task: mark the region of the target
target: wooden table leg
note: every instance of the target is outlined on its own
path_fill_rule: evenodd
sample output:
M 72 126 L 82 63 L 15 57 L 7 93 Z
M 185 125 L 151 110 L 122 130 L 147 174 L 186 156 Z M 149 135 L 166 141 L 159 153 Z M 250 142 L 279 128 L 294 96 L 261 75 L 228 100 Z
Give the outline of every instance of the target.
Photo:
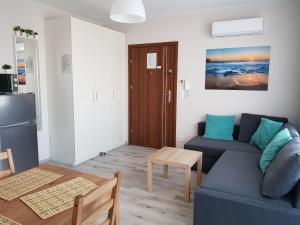
M 117 205 L 116 216 L 115 220 L 115 224 L 113 225 L 120 225 L 120 204 L 118 199 Z
M 185 201 L 188 202 L 190 201 L 190 188 L 191 172 L 191 168 L 189 167 L 185 169 L 185 194 L 184 192 L 185 197 Z
M 151 160 L 148 160 L 147 167 L 147 188 L 148 192 L 152 192 L 152 164 Z
M 168 165 L 163 165 L 163 175 L 166 179 L 168 176 Z
M 197 186 L 200 186 L 202 178 L 202 157 L 198 160 L 197 165 Z

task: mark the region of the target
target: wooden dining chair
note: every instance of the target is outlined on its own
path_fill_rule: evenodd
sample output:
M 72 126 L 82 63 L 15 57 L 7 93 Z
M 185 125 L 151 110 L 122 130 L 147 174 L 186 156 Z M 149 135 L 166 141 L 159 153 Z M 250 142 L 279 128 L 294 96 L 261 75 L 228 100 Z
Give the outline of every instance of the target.
M 1 153 L 0 154 L 0 161 L 3 160 L 7 160 L 7 168 L 9 169 L 1 171 L 0 172 L 0 178 L 2 178 L 10 176 L 14 174 L 15 174 L 15 169 L 13 159 L 12 153 L 11 149 L 6 149 L 6 151 Z
M 83 196 L 77 196 L 74 201 L 73 213 L 72 220 L 72 225 L 90 225 L 96 222 L 102 216 L 106 216 L 104 217 L 105 221 L 100 224 L 103 225 L 119 225 L 120 223 L 119 198 L 119 194 L 121 177 L 121 173 L 117 172 L 114 176 L 115 177 L 104 184 L 99 186 L 87 195 Z

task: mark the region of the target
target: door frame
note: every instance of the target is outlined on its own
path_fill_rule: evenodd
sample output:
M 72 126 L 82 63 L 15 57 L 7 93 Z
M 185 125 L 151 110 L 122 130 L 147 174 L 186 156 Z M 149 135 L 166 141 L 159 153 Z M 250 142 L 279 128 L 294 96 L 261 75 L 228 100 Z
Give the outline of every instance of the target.
M 131 117 L 131 110 L 132 106 L 131 91 L 130 84 L 132 83 L 132 79 L 131 58 L 131 50 L 132 48 L 143 47 L 151 47 L 164 46 L 169 45 L 174 46 L 175 49 L 174 54 L 174 66 L 173 81 L 174 91 L 173 89 L 174 94 L 172 96 L 173 103 L 174 103 L 172 108 L 174 117 L 173 116 L 172 125 L 173 129 L 172 130 L 172 144 L 174 145 L 169 147 L 176 147 L 176 132 L 177 110 L 177 93 L 178 61 L 178 41 L 173 41 L 171 42 L 162 42 L 152 43 L 134 44 L 128 45 L 128 140 L 129 144 L 132 144 L 132 140 L 131 125 L 132 124 Z

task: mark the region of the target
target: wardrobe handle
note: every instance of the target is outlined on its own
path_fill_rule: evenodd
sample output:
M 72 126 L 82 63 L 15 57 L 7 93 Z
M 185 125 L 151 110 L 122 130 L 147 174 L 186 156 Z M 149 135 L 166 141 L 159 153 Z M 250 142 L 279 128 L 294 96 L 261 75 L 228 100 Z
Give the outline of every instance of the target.
M 92 96 L 94 102 L 95 100 L 95 92 L 92 92 Z
M 115 98 L 115 91 L 113 91 L 112 96 L 114 100 Z
M 98 92 L 94 92 L 96 93 L 96 100 L 98 100 Z

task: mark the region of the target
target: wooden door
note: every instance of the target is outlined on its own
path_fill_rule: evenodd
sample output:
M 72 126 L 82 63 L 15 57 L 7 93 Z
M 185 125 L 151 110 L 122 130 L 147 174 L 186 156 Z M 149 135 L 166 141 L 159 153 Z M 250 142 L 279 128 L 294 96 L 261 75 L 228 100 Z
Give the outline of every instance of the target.
M 176 101 L 177 79 L 177 56 L 178 42 L 169 42 L 167 43 L 162 43 L 135 45 L 129 46 L 129 144 L 156 148 L 160 148 L 164 146 L 169 146 L 171 147 L 176 145 Z M 150 59 L 156 59 L 156 66 L 149 64 Z

